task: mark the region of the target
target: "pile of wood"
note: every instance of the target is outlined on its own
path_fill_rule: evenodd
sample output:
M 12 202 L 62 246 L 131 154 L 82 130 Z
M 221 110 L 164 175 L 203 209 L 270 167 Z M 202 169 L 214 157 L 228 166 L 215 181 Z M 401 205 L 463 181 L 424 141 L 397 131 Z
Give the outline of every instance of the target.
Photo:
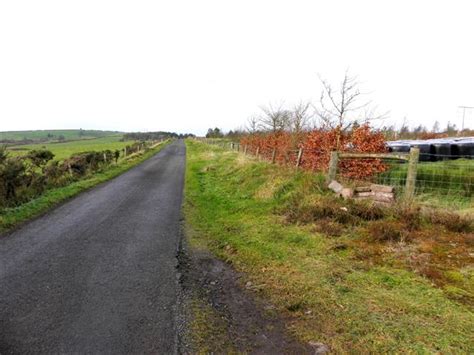
M 361 186 L 353 188 L 343 186 L 338 182 L 334 180 L 327 186 L 332 190 L 338 195 L 346 199 L 351 198 L 360 200 L 365 199 L 373 200 L 378 203 L 385 204 L 392 204 L 395 200 L 394 187 L 385 185 L 373 184 L 366 186 Z

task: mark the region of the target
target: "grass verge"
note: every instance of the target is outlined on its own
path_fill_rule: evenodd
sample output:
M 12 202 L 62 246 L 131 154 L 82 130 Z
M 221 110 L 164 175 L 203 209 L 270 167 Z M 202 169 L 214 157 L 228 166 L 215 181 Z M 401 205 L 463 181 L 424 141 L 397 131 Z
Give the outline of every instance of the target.
M 301 208 L 300 212 L 310 216 L 307 221 L 286 217 L 292 213 L 288 208 L 300 200 L 311 201 L 308 205 L 317 205 L 324 193 L 322 176 L 292 170 L 260 162 L 196 142 L 188 141 L 185 212 L 187 220 L 196 234 L 189 242 L 206 246 L 215 254 L 246 274 L 247 280 L 253 283 L 258 296 L 271 301 L 278 311 L 289 317 L 288 327 L 301 341 L 316 341 L 326 343 L 335 353 L 469 353 L 474 347 L 474 317 L 472 305 L 462 301 L 464 296 L 469 299 L 474 275 L 466 248 L 472 247 L 472 234 L 454 234 L 440 225 L 432 226 L 423 222 L 421 227 L 407 225 L 406 230 L 414 239 L 409 243 L 396 234 L 393 240 L 370 241 L 371 233 L 385 233 L 381 221 L 393 222 L 394 227 L 401 222 L 384 215 L 372 224 L 347 213 L 344 206 L 315 209 Z M 446 273 L 453 283 L 437 285 L 428 273 L 418 272 L 417 265 L 432 265 L 436 272 Z M 461 242 L 463 258 L 442 268 Z
M 117 165 L 113 165 L 105 170 L 81 180 L 72 183 L 66 186 L 49 190 L 37 198 L 19 206 L 14 208 L 8 208 L 0 211 L 0 233 L 5 233 L 21 223 L 38 216 L 68 199 L 76 195 L 101 183 L 111 179 L 123 173 L 133 167 L 149 158 L 160 151 L 169 142 L 165 142 L 143 153 L 128 157 L 119 161 Z

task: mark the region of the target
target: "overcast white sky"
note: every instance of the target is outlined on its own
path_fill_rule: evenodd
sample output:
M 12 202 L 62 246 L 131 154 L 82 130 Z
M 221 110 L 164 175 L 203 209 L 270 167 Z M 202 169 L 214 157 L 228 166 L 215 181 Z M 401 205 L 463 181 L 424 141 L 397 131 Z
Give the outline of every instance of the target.
M 318 101 L 320 89 L 318 73 L 332 81 L 340 80 L 347 67 L 363 81 L 363 88 L 382 111 L 390 111 L 390 121 L 400 124 L 405 116 L 411 125 L 422 124 L 431 127 L 436 119 L 445 125 L 447 121 L 461 125 L 460 105 L 474 106 L 474 1 L 399 1 L 333 1 L 264 0 L 114 1 L 46 1 L 1 0 L 0 5 L 0 130 L 46 129 L 59 128 L 109 129 L 126 131 L 157 130 L 204 133 L 211 125 L 231 129 L 244 124 L 248 116 L 258 112 L 259 105 L 284 100 L 290 105 L 301 99 Z M 466 114 L 466 126 L 474 129 L 474 112 Z

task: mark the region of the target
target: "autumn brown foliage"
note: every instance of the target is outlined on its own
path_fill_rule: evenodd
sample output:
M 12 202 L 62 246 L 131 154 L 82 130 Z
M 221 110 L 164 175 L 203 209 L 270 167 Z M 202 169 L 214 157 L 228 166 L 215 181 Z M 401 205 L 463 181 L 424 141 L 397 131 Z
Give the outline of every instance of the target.
M 276 161 L 280 163 L 294 163 L 296 158 L 296 152 L 299 148 L 303 148 L 303 154 L 301 162 L 301 167 L 308 170 L 323 171 L 327 170 L 329 164 L 331 152 L 336 150 L 344 152 L 373 153 L 381 153 L 386 152 L 385 138 L 381 132 L 371 130 L 370 125 L 363 125 L 348 132 L 342 132 L 337 129 L 327 130 L 320 129 L 311 131 L 296 137 L 290 133 L 282 131 L 273 133 L 257 133 L 245 136 L 241 140 L 241 145 L 246 146 L 249 153 L 254 153 L 259 149 L 259 155 L 267 160 L 271 159 L 273 150 L 276 150 Z M 341 160 L 339 167 L 340 171 L 343 176 L 350 178 L 364 178 L 385 171 L 387 167 L 381 160 L 377 159 L 364 160 L 355 159 L 351 160 Z

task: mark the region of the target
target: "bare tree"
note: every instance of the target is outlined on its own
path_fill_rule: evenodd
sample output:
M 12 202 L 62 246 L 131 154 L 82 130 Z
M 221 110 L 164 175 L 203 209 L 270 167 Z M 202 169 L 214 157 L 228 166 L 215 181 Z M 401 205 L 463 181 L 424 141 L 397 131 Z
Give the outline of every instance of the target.
M 292 132 L 298 135 L 308 128 L 310 123 L 311 115 L 309 111 L 310 107 L 310 102 L 305 102 L 307 103 L 301 101 L 293 107 L 293 110 L 291 114 L 290 121 L 290 128 Z
M 250 116 L 247 121 L 246 130 L 250 133 L 256 133 L 258 130 L 259 123 L 259 119 L 255 116 Z
M 359 121 L 366 122 L 372 120 L 385 118 L 386 114 L 380 115 L 375 114 L 375 108 L 370 107 L 372 101 L 360 102 L 363 94 L 359 89 L 359 83 L 356 76 L 349 75 L 349 71 L 346 70 L 344 77 L 338 88 L 334 89 L 332 85 L 327 81 L 320 77 L 322 88 L 320 99 L 320 107 L 316 108 L 316 113 L 320 120 L 324 128 L 336 129 L 338 133 L 337 140 L 337 147 L 338 149 L 341 135 L 352 127 L 354 123 Z
M 291 115 L 291 113 L 283 107 L 283 103 L 276 106 L 269 103 L 268 107 L 262 106 L 261 108 L 264 114 L 260 119 L 260 127 L 264 130 L 273 132 L 273 133 L 285 130 L 288 127 Z
M 334 89 L 332 85 L 327 81 L 320 77 L 322 88 L 320 99 L 320 107 L 316 108 L 316 113 L 322 122 L 323 126 L 331 128 L 338 128 L 343 131 L 351 127 L 354 121 L 360 121 L 364 122 L 372 120 L 384 118 L 387 113 L 380 115 L 376 113 L 376 108 L 371 106 L 371 101 L 360 102 L 363 94 L 359 89 L 359 83 L 356 76 L 351 76 L 347 70 L 342 81 L 337 89 Z

